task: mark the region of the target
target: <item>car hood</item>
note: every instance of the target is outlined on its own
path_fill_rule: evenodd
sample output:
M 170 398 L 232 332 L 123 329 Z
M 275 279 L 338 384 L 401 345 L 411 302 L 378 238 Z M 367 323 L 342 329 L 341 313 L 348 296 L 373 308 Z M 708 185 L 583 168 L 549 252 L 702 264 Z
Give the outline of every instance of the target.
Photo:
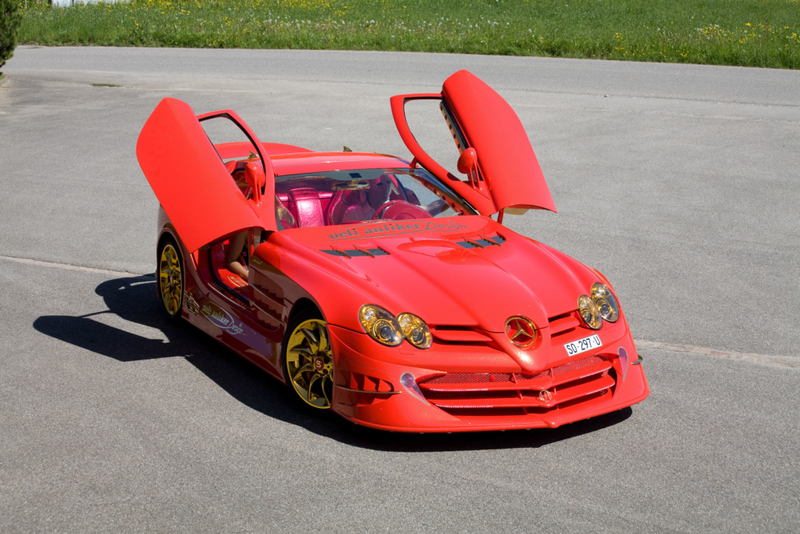
M 330 270 L 347 274 L 374 303 L 387 308 L 391 313 L 412 312 L 431 325 L 459 325 L 476 327 L 489 332 L 504 332 L 506 318 L 517 315 L 528 317 L 540 328 L 546 327 L 550 318 L 576 309 L 579 295 L 586 294 L 597 277 L 588 268 L 544 245 L 515 233 L 487 217 L 468 216 L 426 220 L 382 221 L 354 225 L 288 230 L 280 233 L 284 246 L 304 248 L 321 267 L 330 266 Z

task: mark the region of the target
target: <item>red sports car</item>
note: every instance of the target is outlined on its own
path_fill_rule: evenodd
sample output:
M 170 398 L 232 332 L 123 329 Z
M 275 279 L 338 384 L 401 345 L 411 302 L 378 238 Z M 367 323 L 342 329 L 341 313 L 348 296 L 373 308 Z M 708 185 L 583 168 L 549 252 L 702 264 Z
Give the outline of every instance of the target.
M 461 70 L 445 80 L 441 93 L 394 96 L 390 105 L 400 135 L 414 157 L 412 161 L 377 154 L 349 152 L 315 152 L 295 146 L 262 142 L 236 114 L 228 109 L 196 116 L 188 104 L 167 97 L 153 111 L 137 141 L 137 158 L 161 205 L 158 221 L 157 291 L 170 318 L 186 320 L 288 385 L 293 395 L 310 407 L 331 410 L 357 424 L 393 431 L 444 432 L 553 427 L 624 408 L 645 399 L 650 391 L 627 323 L 610 284 L 602 274 L 547 246 L 502 226 L 503 214 L 531 209 L 556 209 L 521 121 L 503 98 L 473 74 Z M 408 128 L 404 104 L 416 99 L 437 99 L 460 153 L 455 177 L 426 153 Z M 214 144 L 207 133 L 209 125 L 221 121 L 241 134 L 241 141 Z

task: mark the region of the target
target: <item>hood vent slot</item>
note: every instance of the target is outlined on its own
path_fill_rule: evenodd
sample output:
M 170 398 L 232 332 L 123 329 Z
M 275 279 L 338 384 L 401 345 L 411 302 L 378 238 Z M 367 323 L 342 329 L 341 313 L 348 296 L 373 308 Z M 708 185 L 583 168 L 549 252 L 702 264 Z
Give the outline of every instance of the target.
M 483 249 L 492 246 L 498 246 L 507 240 L 503 237 L 499 235 L 491 237 L 480 235 L 481 236 L 469 237 L 462 236 L 463 241 L 456 241 L 456 244 L 466 249 L 479 248 Z
M 347 249 L 339 249 L 332 247 L 329 249 L 322 249 L 321 252 L 331 255 L 336 256 L 344 257 L 349 259 L 355 257 L 374 257 L 388 255 L 388 252 L 378 247 L 372 248 L 367 248 L 355 247 Z

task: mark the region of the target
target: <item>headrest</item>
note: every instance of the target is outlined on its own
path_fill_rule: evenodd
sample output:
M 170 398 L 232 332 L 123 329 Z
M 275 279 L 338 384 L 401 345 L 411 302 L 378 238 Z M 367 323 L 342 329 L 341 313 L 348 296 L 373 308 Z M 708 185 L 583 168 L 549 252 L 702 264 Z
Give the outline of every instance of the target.
M 350 190 L 348 191 L 343 191 L 341 199 L 345 203 L 351 205 L 364 203 L 366 200 L 366 193 L 362 190 Z

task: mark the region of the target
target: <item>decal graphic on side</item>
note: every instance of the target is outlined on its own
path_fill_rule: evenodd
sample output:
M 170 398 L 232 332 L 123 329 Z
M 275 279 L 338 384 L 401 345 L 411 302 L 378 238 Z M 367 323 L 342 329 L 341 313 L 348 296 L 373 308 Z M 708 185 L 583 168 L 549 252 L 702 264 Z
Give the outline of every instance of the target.
M 395 221 L 390 222 L 359 226 L 354 226 L 344 229 L 339 232 L 329 234 L 329 238 L 333 240 L 340 240 L 389 235 L 398 235 L 421 232 L 432 230 L 447 231 L 462 231 L 466 229 L 466 225 L 449 222 L 441 223 L 421 222 L 414 222 L 404 223 Z
M 201 314 L 200 308 L 196 300 L 193 295 L 188 292 L 184 292 L 184 298 L 187 304 L 187 308 L 193 313 L 197 315 Z
M 203 303 L 203 306 L 201 312 L 203 316 L 209 320 L 212 324 L 233 335 L 238 335 L 242 334 L 243 330 L 241 326 L 237 325 L 231 314 L 212 303 Z

